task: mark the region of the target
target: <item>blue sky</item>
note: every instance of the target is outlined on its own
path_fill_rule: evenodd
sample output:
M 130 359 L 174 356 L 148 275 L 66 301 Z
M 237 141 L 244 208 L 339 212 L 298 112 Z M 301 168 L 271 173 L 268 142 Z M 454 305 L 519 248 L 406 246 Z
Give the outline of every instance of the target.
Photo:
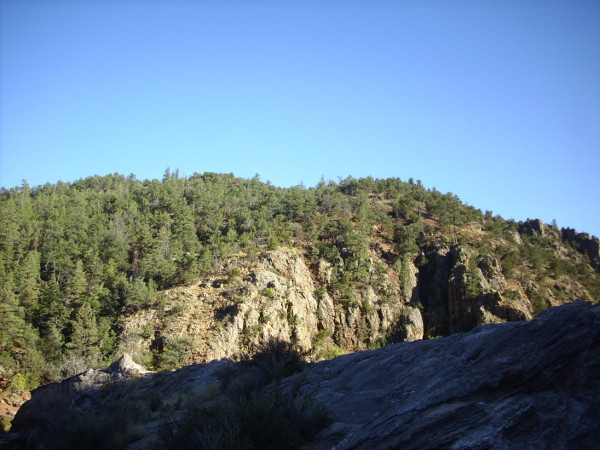
M 600 164 L 600 2 L 588 1 L 347 1 L 197 1 L 1 1 L 0 10 L 0 187 L 18 186 L 24 178 L 31 186 L 111 173 L 136 174 L 139 179 L 160 178 L 167 166 L 185 175 L 207 171 L 231 173 L 248 178 L 256 174 L 278 186 L 315 185 L 320 178 L 357 177 L 420 179 L 426 187 L 454 193 L 467 203 L 519 221 L 533 216 L 600 236 L 597 171 Z

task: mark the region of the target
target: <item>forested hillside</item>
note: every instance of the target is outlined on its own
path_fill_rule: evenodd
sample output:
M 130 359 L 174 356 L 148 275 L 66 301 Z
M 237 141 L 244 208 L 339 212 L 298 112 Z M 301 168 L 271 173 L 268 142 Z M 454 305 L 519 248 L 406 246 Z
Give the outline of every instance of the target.
M 10 378 L 13 388 L 30 387 L 109 362 L 126 343 L 123 334 L 128 318 L 150 310 L 168 310 L 171 315 L 182 313 L 172 308 L 171 294 L 184 286 L 225 274 L 224 284 L 249 275 L 254 263 L 280 249 L 291 249 L 315 276 L 315 299 L 329 298 L 338 310 L 350 315 L 361 313 L 368 318 L 373 310 L 401 299 L 421 314 L 426 338 L 467 330 L 486 321 L 524 319 L 548 306 L 578 300 L 597 301 L 600 290 L 598 239 L 569 229 L 560 229 L 534 220 L 519 224 L 463 204 L 456 196 L 424 188 L 420 182 L 370 178 L 320 182 L 316 187 L 277 188 L 255 177 L 249 180 L 211 172 L 184 177 L 167 170 L 161 181 L 113 175 L 34 187 L 24 185 L 0 192 L 0 377 Z M 321 335 L 311 337 L 314 343 L 325 337 L 339 351 L 368 348 L 403 339 L 401 332 L 351 338 L 344 335 L 344 321 L 335 321 L 330 328 L 318 324 Z M 150 343 L 144 362 L 152 368 L 172 367 L 194 360 L 193 348 L 173 354 L 173 345 L 155 344 L 161 336 L 156 324 L 144 332 Z M 279 295 L 270 284 L 259 292 L 266 301 Z M 266 323 L 267 317 L 260 314 L 257 324 Z M 448 287 L 440 290 L 440 276 Z M 296 318 L 287 316 L 291 328 Z M 233 306 L 243 300 L 230 299 Z

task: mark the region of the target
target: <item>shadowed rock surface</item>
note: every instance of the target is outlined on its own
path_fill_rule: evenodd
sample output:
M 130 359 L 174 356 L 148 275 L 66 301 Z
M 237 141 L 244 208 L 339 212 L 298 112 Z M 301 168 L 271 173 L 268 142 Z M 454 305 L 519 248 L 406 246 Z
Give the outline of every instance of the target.
M 313 448 L 364 449 L 405 448 L 594 448 L 600 441 L 600 307 L 592 308 L 583 302 L 548 309 L 533 321 L 485 325 L 467 333 L 434 340 L 398 344 L 375 351 L 349 355 L 316 365 L 308 372 L 302 388 L 316 393 L 315 399 L 322 402 L 330 412 L 334 424 L 320 435 L 321 442 Z
M 326 408 L 332 421 L 306 448 L 369 449 L 398 448 L 595 448 L 600 440 L 600 308 L 583 303 L 574 303 L 546 310 L 532 321 L 484 325 L 469 332 L 432 340 L 400 343 L 376 350 L 346 355 L 335 359 L 313 364 L 303 373 L 289 377 L 269 388 L 283 392 L 295 390 L 311 395 Z M 101 407 L 107 391 L 117 387 L 98 389 L 112 382 L 114 375 L 96 370 L 94 377 L 88 373 L 38 389 L 16 416 L 13 429 L 23 442 L 50 423 L 56 415 L 77 408 L 83 410 L 91 404 Z M 165 401 L 170 397 L 217 381 L 220 370 L 234 367 L 234 363 L 222 362 L 190 366 L 174 372 L 144 375 L 137 383 L 136 391 L 149 398 L 157 395 Z M 157 443 L 160 418 L 146 424 L 142 441 L 130 444 L 130 448 L 142 448 L 151 442 Z M 85 377 L 95 380 L 86 384 Z

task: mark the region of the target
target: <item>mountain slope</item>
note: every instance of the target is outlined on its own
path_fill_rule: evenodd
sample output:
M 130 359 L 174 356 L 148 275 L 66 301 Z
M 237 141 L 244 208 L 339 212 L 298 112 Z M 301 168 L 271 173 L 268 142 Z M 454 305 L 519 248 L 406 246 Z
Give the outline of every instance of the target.
M 535 220 L 518 224 L 462 204 L 454 195 L 423 188 L 420 182 L 347 178 L 339 182 L 323 182 L 313 188 L 298 186 L 284 190 L 258 180 L 208 173 L 183 178 L 167 170 L 162 181 L 112 175 L 31 188 L 27 185 L 0 192 L 0 315 L 3 321 L 0 336 L 0 372 L 16 389 L 62 378 L 107 363 L 125 350 L 151 369 L 172 368 L 195 362 L 250 353 L 270 338 L 292 341 L 318 359 L 406 340 L 447 335 L 484 323 L 528 319 L 545 308 L 577 300 L 597 301 L 600 287 L 598 239 L 569 229 L 559 230 Z

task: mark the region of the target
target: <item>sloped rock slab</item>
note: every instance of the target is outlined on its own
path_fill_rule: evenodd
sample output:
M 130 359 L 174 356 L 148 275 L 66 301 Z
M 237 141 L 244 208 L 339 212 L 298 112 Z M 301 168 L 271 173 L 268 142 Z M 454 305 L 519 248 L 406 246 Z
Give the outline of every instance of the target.
M 398 344 L 375 351 L 348 355 L 316 365 L 305 375 L 302 390 L 312 393 L 329 411 L 334 424 L 319 435 L 319 440 L 306 448 L 366 449 L 503 448 L 597 448 L 600 443 L 600 307 L 592 308 L 584 303 L 575 303 L 547 310 L 531 322 L 484 325 L 470 332 L 439 339 Z M 287 386 L 291 388 L 298 379 L 290 379 Z

